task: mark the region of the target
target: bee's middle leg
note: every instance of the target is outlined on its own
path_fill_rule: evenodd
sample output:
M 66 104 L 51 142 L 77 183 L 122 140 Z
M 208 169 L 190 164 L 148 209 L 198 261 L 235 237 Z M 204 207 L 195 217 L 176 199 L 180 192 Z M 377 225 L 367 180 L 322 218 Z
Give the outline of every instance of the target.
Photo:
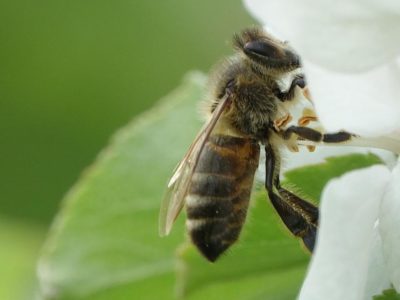
M 312 252 L 315 244 L 318 220 L 318 208 L 312 204 L 304 200 L 285 189 L 280 186 L 279 177 L 279 169 L 276 151 L 269 145 L 265 146 L 266 156 L 266 177 L 265 184 L 270 200 L 284 223 L 291 233 L 301 238 L 308 249 Z

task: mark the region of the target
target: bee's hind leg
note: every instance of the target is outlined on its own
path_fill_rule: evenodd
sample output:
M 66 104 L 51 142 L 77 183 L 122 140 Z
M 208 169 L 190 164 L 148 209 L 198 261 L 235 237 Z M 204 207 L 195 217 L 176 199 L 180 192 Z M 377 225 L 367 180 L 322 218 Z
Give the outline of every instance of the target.
M 284 223 L 291 233 L 301 238 L 308 250 L 313 251 L 315 243 L 317 230 L 318 218 L 318 208 L 312 204 L 302 199 L 280 186 L 279 177 L 279 162 L 276 151 L 269 145 L 265 146 L 266 156 L 266 177 L 265 184 L 270 200 Z
M 305 245 L 312 253 L 315 243 L 318 224 L 319 212 L 317 207 L 311 203 L 304 200 L 287 190 L 279 186 L 279 192 L 281 196 L 288 205 L 297 213 L 302 220 L 295 230 L 298 230 L 298 234 L 293 234 L 302 238 Z

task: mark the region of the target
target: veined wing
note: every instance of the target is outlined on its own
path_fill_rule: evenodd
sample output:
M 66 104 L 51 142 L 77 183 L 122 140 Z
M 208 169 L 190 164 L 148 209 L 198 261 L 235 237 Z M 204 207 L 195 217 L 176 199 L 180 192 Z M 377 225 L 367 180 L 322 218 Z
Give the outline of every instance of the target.
M 212 131 L 215 127 L 222 114 L 231 102 L 230 94 L 227 94 L 220 102 L 217 106 L 208 122 L 203 127 L 200 131 L 184 157 L 175 170 L 168 184 L 168 188 L 161 205 L 159 220 L 159 234 L 162 236 L 168 235 L 174 222 L 179 214 L 184 205 L 184 201 L 189 189 L 192 177 L 200 156 L 209 137 Z

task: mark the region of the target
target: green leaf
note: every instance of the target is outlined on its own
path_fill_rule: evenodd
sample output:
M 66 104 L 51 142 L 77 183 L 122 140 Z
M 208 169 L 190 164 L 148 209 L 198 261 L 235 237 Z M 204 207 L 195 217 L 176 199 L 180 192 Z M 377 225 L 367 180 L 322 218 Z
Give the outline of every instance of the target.
M 299 168 L 286 172 L 285 175 L 286 180 L 285 183 L 289 185 L 293 184 L 309 197 L 308 198 L 314 201 L 319 201 L 323 188 L 330 179 L 341 176 L 348 171 L 364 168 L 376 164 L 382 163 L 379 157 L 371 153 L 369 154 L 359 154 L 356 153 L 337 157 L 328 157 L 324 163 Z
M 289 281 L 291 288 L 287 298 L 281 299 L 293 299 L 302 281 L 309 256 L 296 239 L 292 238 L 280 223 L 264 192 L 259 191 L 250 209 L 250 215 L 245 225 L 240 241 L 233 246 L 228 253 L 224 255 L 214 264 L 208 263 L 196 250 L 192 245 L 187 244 L 182 248 L 178 290 L 180 296 L 195 295 L 198 291 L 203 289 L 207 291 L 209 286 L 218 286 L 220 290 L 218 295 L 222 296 L 220 292 L 228 289 L 236 281 L 236 290 L 247 294 L 247 298 L 241 298 L 241 294 L 233 295 L 233 299 L 248 299 L 257 296 L 262 289 L 264 296 L 272 296 L 276 291 L 274 286 L 270 286 L 261 280 L 253 280 L 262 277 L 272 277 L 276 274 L 279 282 Z M 259 287 L 254 290 L 250 289 L 253 284 Z M 254 283 L 247 285 L 245 281 Z M 239 282 L 244 280 L 243 284 Z
M 63 209 L 54 223 L 39 265 L 39 279 L 45 299 L 174 299 L 175 292 L 189 299 L 219 299 L 228 297 L 234 299 L 294 299 L 302 282 L 309 257 L 298 241 L 287 232 L 269 203 L 263 188 L 255 191 L 248 218 L 240 241 L 215 264 L 208 263 L 184 238 L 183 216 L 179 218 L 171 235 L 166 238 L 159 238 L 157 228 L 159 207 L 166 183 L 175 165 L 181 158 L 201 126 L 197 113 L 198 101 L 203 98 L 204 76 L 196 73 L 188 76 L 182 86 L 168 96 L 156 107 L 134 121 L 115 136 L 110 146 L 100 154 L 94 165 L 85 171 L 84 175 L 64 199 Z M 376 163 L 377 159 L 372 156 L 355 156 L 329 160 L 327 163 L 287 173 L 287 184 L 298 184 L 308 194 L 321 190 L 327 180 L 348 170 Z M 303 180 L 307 176 L 316 176 L 312 183 Z
M 174 269 L 175 265 L 174 256 L 175 248 L 184 239 L 182 222 L 177 223 L 169 238 L 159 238 L 158 233 L 158 212 L 168 177 L 190 144 L 202 123 L 197 116 L 197 102 L 203 98 L 204 74 L 194 73 L 187 77 L 182 86 L 161 101 L 159 105 L 135 120 L 114 137 L 110 146 L 100 154 L 94 165 L 86 170 L 82 178 L 64 199 L 64 206 L 53 227 L 40 262 L 39 275 L 45 299 L 118 299 L 117 294 L 127 298 L 144 299 L 173 299 Z
M 234 300 L 253 299 L 291 300 L 296 299 L 300 285 L 304 277 L 305 269 L 304 265 L 299 267 L 293 268 L 289 267 L 283 270 L 270 270 L 270 272 L 255 272 L 249 275 L 245 275 L 239 278 L 234 278 L 223 281 L 217 281 L 208 285 L 201 289 L 191 294 L 188 299 L 193 300 L 200 300 L 205 299 L 209 300 L 230 299 Z
M 37 287 L 35 277 L 35 264 L 44 236 L 45 228 L 25 224 L 8 219 L 1 218 L 0 223 L 0 241 L 1 245 L 0 250 L 0 299 L 4 299 L 23 300 L 32 299 Z
M 261 189 L 254 197 L 249 211 L 250 215 L 247 219 L 240 241 L 233 246 L 229 253 L 225 255 L 214 264 L 207 263 L 189 243 L 182 247 L 178 293 L 182 296 L 189 296 L 189 299 L 201 299 L 201 298 L 214 299 L 212 294 L 216 295 L 215 299 L 232 286 L 235 292 L 231 299 L 257 299 L 260 294 L 263 299 L 294 299 L 302 282 L 308 261 L 309 256 L 297 240 L 290 235 L 269 203 L 266 193 Z M 312 196 L 311 200 L 318 201 L 323 188 L 329 179 L 342 175 L 347 171 L 366 167 L 381 162 L 374 154 L 351 154 L 346 156 L 326 158 L 326 162 L 296 169 L 286 173 L 284 184 L 294 190 L 301 195 L 305 193 Z M 287 286 L 279 291 L 279 298 L 275 289 L 276 281 L 273 286 L 259 278 L 274 278 L 275 274 L 277 282 L 288 282 Z M 258 284 L 257 289 L 249 288 Z M 220 292 L 216 292 L 216 285 Z M 203 295 L 197 298 L 197 294 Z M 209 285 L 214 287 L 210 290 Z M 210 294 L 205 293 L 212 290 Z
M 382 295 L 378 295 L 373 297 L 373 300 L 400 300 L 400 294 L 399 294 L 393 289 L 388 289 L 390 290 L 385 290 Z

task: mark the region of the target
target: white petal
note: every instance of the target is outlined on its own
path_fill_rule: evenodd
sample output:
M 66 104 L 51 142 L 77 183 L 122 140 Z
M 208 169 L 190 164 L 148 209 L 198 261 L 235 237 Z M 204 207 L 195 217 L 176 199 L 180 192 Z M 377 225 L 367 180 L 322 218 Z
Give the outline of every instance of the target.
M 373 296 L 381 294 L 383 290 L 389 289 L 391 287 L 391 283 L 388 274 L 386 265 L 384 260 L 382 247 L 382 243 L 378 228 L 378 223 L 374 228 L 372 239 L 371 251 L 371 255 L 368 268 L 368 274 L 365 286 L 364 297 L 363 295 L 362 299 L 372 299 Z
M 365 136 L 376 136 L 383 135 L 400 130 L 400 67 L 396 64 L 388 64 L 364 73 L 350 75 L 337 73 L 324 69 L 305 60 L 305 73 L 307 76 L 316 110 L 321 122 L 328 131 L 335 131 L 343 129 Z
M 400 12 L 400 2 L 396 0 L 366 0 L 372 7 L 373 9 L 375 6 L 375 9 L 383 11 L 386 13 L 390 13 L 399 14 Z
M 397 166 L 393 170 L 392 178 L 382 202 L 380 213 L 380 231 L 382 239 L 384 255 L 389 272 L 390 279 L 397 291 L 400 291 L 400 217 L 400 161 Z
M 309 271 L 301 291 L 299 299 L 304 300 L 361 300 L 363 295 L 367 278 L 368 264 L 371 255 L 372 241 L 372 233 L 377 216 L 381 198 L 391 175 L 389 170 L 385 167 L 380 165 L 357 171 L 351 172 L 329 183 L 322 196 L 320 229 L 318 235 L 317 246 L 311 262 Z
M 354 72 L 368 69 L 394 59 L 400 54 L 400 35 L 398 34 L 400 26 L 400 10 L 394 1 L 384 1 L 381 5 L 378 0 L 372 1 L 352 0 L 339 0 L 335 1 L 327 0 L 245 0 L 244 2 L 249 11 L 264 24 L 271 26 L 283 34 L 283 36 L 291 42 L 303 57 L 313 62 L 333 70 Z

